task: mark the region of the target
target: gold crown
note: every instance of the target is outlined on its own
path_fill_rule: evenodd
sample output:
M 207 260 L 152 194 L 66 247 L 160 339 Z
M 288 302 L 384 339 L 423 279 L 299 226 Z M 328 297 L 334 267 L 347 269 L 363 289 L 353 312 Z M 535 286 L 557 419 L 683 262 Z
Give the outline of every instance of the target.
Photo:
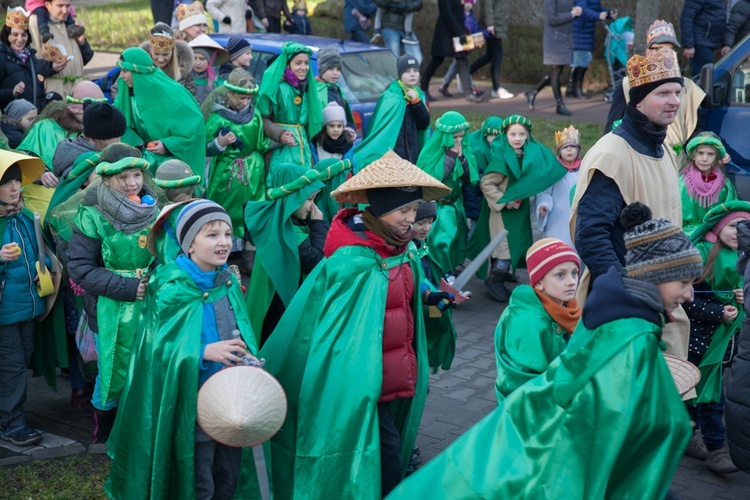
M 181 4 L 177 7 L 176 11 L 176 15 L 178 22 L 180 22 L 191 17 L 200 15 L 204 15 L 204 7 L 202 3 L 198 1 L 196 1 L 191 4 Z
M 561 131 L 555 131 L 555 138 L 556 146 L 558 150 L 564 146 L 573 144 L 576 145 L 580 145 L 580 141 L 579 132 L 576 128 L 571 125 Z
M 681 73 L 676 53 L 672 50 L 666 48 L 662 48 L 652 52 L 649 56 L 644 57 L 636 54 L 627 61 L 627 73 L 631 89 L 646 84 L 672 78 L 681 78 Z
M 676 41 L 676 34 L 672 23 L 662 20 L 656 20 L 648 27 L 647 41 L 646 46 L 649 48 L 654 40 L 660 37 L 668 37 Z
M 304 0 L 296 0 L 294 6 L 294 10 L 306 10 L 306 1 Z
M 29 13 L 21 7 L 17 7 L 15 8 L 8 8 L 6 16 L 5 25 L 10 28 L 16 28 L 24 30 L 29 30 Z
M 170 34 L 164 31 L 150 35 L 149 41 L 150 47 L 152 52 L 157 53 L 165 53 L 169 52 L 174 49 L 175 42 L 173 38 Z

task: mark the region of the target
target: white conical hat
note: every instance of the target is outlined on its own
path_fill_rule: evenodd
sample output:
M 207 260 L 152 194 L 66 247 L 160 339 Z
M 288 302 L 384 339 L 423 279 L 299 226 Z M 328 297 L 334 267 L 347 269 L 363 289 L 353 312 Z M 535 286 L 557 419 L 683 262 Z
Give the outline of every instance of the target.
M 265 442 L 275 435 L 281 427 L 285 419 L 287 408 L 286 396 L 280 383 L 271 375 L 261 368 L 249 366 L 237 366 L 223 369 L 212 376 L 205 382 L 198 393 L 197 412 L 197 421 L 201 428 L 213 439 L 225 445 L 236 447 L 250 447 Z
M 422 187 L 423 201 L 431 201 L 440 199 L 452 192 L 447 186 L 408 161 L 403 159 L 392 151 L 388 151 L 379 159 L 370 164 L 338 187 L 331 195 L 336 200 L 343 203 L 369 203 L 366 193 L 367 189 L 395 187 Z
M 664 353 L 663 355 L 679 393 L 682 397 L 697 385 L 700 380 L 701 376 L 700 370 L 694 365 L 688 361 L 673 355 Z

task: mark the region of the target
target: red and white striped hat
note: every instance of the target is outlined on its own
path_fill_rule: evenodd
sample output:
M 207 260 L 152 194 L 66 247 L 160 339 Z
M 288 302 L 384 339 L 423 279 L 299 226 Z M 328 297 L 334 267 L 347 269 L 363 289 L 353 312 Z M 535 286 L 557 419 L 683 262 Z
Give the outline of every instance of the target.
M 574 250 L 566 243 L 556 238 L 544 238 L 534 243 L 527 251 L 526 258 L 530 281 L 531 286 L 535 286 L 548 272 L 556 266 L 565 262 L 573 262 L 580 268 L 580 261 L 578 256 Z

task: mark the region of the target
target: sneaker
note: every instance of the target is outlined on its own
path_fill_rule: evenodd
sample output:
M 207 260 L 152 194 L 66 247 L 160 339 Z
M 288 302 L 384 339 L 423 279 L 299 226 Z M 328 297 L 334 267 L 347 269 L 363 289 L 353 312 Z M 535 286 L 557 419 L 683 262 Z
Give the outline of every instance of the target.
M 54 38 L 54 36 L 50 33 L 49 29 L 40 29 L 40 33 L 42 41 L 43 44 Z
M 415 467 L 415 468 L 422 463 L 422 459 L 421 459 L 420 455 L 415 454 L 413 453 L 410 459 L 409 465 Z
M 401 39 L 402 43 L 409 45 L 418 45 L 419 43 L 420 42 L 413 37 L 413 33 L 406 33 L 404 37 Z
M 452 98 L 454 96 L 449 92 L 448 87 L 448 86 L 443 85 L 439 87 L 439 91 L 441 95 L 448 98 Z
M 484 90 L 478 89 L 474 87 L 473 89 L 472 87 L 472 93 L 477 96 L 480 97 L 484 95 Z
M 492 97 L 495 98 L 506 99 L 510 99 L 512 98 L 516 95 L 501 86 L 497 88 L 499 89 L 493 91 L 492 93 Z
M 84 26 L 74 25 L 75 26 L 71 26 L 67 27 L 67 31 L 70 38 L 77 38 L 81 36 L 85 33 L 85 28 Z
M 738 468 L 733 464 L 725 447 L 721 449 L 710 451 L 706 459 L 706 468 L 718 474 L 727 474 L 737 472 Z
M 706 460 L 708 455 L 708 451 L 702 441 L 697 434 L 693 434 L 684 453 L 684 455 L 700 460 Z
M 0 433 L 0 438 L 17 446 L 29 446 L 38 443 L 42 440 L 42 435 L 38 432 L 25 424 L 6 428 L 1 435 Z
M 382 37 L 381 33 L 379 32 L 375 32 L 375 33 L 371 39 L 370 38 L 370 43 L 373 44 L 379 41 Z
M 479 103 L 482 102 L 482 98 L 477 95 L 473 93 L 471 93 L 467 95 L 466 94 L 465 98 L 467 102 L 475 103 Z

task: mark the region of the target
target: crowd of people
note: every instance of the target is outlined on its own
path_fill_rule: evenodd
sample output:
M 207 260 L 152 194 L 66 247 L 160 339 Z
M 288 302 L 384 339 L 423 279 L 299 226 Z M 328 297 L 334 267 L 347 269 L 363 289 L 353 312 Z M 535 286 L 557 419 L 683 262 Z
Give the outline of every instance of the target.
M 283 426 L 264 448 L 268 477 L 277 498 L 472 498 L 540 496 L 664 498 L 682 454 L 698 457 L 715 473 L 725 474 L 750 465 L 746 430 L 731 425 L 750 412 L 750 402 L 738 376 L 725 388 L 722 373 L 729 362 L 747 371 L 750 361 L 736 347 L 744 316 L 744 252 L 750 252 L 750 202 L 739 199 L 724 167 L 731 160 L 720 137 L 695 130 L 702 91 L 683 77 L 676 55 L 680 46 L 671 23 L 658 19 L 648 28 L 647 53 L 629 58 L 620 98 L 612 104 L 613 129 L 585 153 L 574 125 L 555 132 L 553 151 L 534 138 L 532 121 L 523 115 L 491 116 L 475 128 L 457 110 L 430 116 L 429 79 L 445 58 L 454 57 L 467 100 L 478 98 L 469 75 L 489 61 L 495 95 L 509 97 L 499 83 L 505 3 L 490 0 L 484 28 L 488 54 L 472 65 L 437 33 L 455 31 L 461 39 L 475 2 L 442 1 L 429 63 L 423 64 L 411 23 L 422 2 L 387 2 L 370 10 L 367 0 L 352 0 L 353 38 L 364 36 L 370 16 L 386 44 L 399 45 L 395 78 L 383 91 L 361 142 L 340 79 L 343 58 L 335 47 L 317 51 L 317 75 L 310 74 L 312 48 L 289 40 L 257 83 L 249 70 L 253 47 L 238 35 L 223 47 L 204 34 L 209 23 L 199 2 L 177 5 L 174 20 L 157 21 L 143 44 L 122 51 L 111 104 L 100 87 L 81 76 L 92 53 L 68 0 L 48 0 L 32 12 L 9 8 L 2 32 L 0 98 L 8 116 L 2 123 L 7 138 L 0 163 L 0 438 L 18 446 L 32 446 L 44 438 L 25 421 L 26 369 L 55 383 L 58 368 L 69 372 L 72 407 L 92 417 L 92 442 L 107 447 L 112 463 L 105 490 L 113 498 L 260 498 L 253 453 L 210 436 L 198 423 L 197 392 L 216 372 L 239 365 L 258 365 L 280 381 L 289 408 Z M 476 271 L 492 300 L 507 304 L 495 331 L 497 409 L 414 474 L 421 450 L 415 446 L 432 370 L 449 370 L 457 347 L 451 308 L 472 295 L 451 285 L 480 253 L 489 261 Z M 546 1 L 545 62 L 553 68 L 528 99 L 550 82 L 561 114 L 568 114 L 560 90 L 562 67 L 573 64 L 572 95 L 578 98 L 593 46 L 572 44 L 575 20 L 583 18 L 586 29 L 618 14 L 594 2 Z M 279 30 L 284 2 L 266 10 L 211 1 L 206 5 L 224 32 L 245 31 L 257 18 L 257 29 Z M 700 371 L 701 380 L 684 386 L 670 374 L 663 352 Z M 53 40 L 67 46 L 66 58 L 31 46 Z M 563 32 L 571 46 L 552 43 Z

